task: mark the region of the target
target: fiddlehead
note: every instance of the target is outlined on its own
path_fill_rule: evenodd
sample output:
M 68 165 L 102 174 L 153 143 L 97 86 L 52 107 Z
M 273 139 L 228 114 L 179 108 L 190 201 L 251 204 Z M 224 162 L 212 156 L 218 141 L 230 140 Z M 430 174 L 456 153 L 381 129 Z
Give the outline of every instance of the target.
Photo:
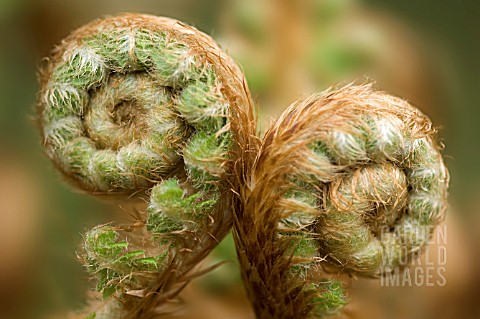
M 369 84 L 360 86 L 351 85 L 312 96 L 289 107 L 267 132 L 251 169 L 249 182 L 241 189 L 236 208 L 235 237 L 247 290 L 259 318 L 290 318 L 321 317 L 336 313 L 347 302 L 341 281 L 321 278 L 321 271 L 331 270 L 369 277 L 381 276 L 415 258 L 427 244 L 436 226 L 445 215 L 448 174 L 435 140 L 435 130 L 427 117 L 404 101 L 381 92 L 375 92 Z
M 58 46 L 42 68 L 40 76 L 41 86 L 38 103 L 38 118 L 46 153 L 63 175 L 82 189 L 93 194 L 139 197 L 148 196 L 146 217 L 134 224 L 125 226 L 97 226 L 86 234 L 83 255 L 88 271 L 96 277 L 98 289 L 105 298 L 111 297 L 104 310 L 96 313 L 97 318 L 127 318 L 154 313 L 155 307 L 175 296 L 192 276 L 192 270 L 227 233 L 232 223 L 230 186 L 234 163 L 244 136 L 254 134 L 255 126 L 249 93 L 240 70 L 218 47 L 210 37 L 175 20 L 139 14 L 123 14 L 90 23 L 75 31 Z

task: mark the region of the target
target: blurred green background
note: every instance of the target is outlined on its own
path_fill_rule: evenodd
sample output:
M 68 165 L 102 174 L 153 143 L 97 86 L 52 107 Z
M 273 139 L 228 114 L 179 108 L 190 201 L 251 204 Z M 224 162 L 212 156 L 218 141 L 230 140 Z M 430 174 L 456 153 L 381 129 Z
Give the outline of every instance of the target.
M 440 137 L 445 146 L 446 161 L 451 173 L 450 208 L 448 220 L 448 273 L 446 287 L 427 289 L 389 289 L 361 281 L 353 284 L 350 318 L 479 318 L 480 310 L 476 297 L 480 291 L 480 275 L 474 269 L 480 258 L 478 251 L 480 218 L 480 110 L 477 106 L 480 96 L 480 2 L 473 0 L 423 0 L 409 1 L 387 0 L 149 0 L 86 0 L 82 1 L 50 0 L 0 0 L 0 318 L 66 318 L 67 311 L 82 307 L 89 282 L 75 254 L 85 229 L 97 224 L 125 219 L 125 211 L 116 203 L 108 203 L 77 192 L 63 182 L 43 154 L 33 118 L 37 90 L 36 69 L 42 58 L 72 30 L 97 17 L 128 11 L 149 13 L 177 18 L 213 36 L 242 66 L 258 106 L 261 128 L 265 130 L 269 121 L 296 99 L 340 82 L 371 79 L 376 81 L 378 87 L 408 100 L 428 114 L 440 129 Z M 252 316 L 244 296 L 235 263 L 235 253 L 230 237 L 215 253 L 211 261 L 228 259 L 232 261 L 203 279 L 186 293 L 188 297 L 209 300 L 206 304 L 217 308 L 216 315 L 203 315 L 212 318 L 248 318 Z M 362 293 L 371 296 L 367 301 L 361 298 Z M 203 318 L 200 310 L 195 318 Z

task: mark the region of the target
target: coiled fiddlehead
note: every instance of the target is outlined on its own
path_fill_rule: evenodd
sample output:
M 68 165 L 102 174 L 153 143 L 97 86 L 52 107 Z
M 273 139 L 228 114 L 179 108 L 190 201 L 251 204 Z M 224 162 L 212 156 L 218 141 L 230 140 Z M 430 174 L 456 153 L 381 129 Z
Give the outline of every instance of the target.
M 218 47 L 210 37 L 175 20 L 139 14 L 124 14 L 92 22 L 75 31 L 56 48 L 40 72 L 41 88 L 38 105 L 38 117 L 46 153 L 63 175 L 84 190 L 96 194 L 136 197 L 148 196 L 147 216 L 135 224 L 124 226 L 97 226 L 85 235 L 83 258 L 89 271 L 97 280 L 97 288 L 109 301 L 103 309 L 96 312 L 96 318 L 127 318 L 154 313 L 157 306 L 174 297 L 192 276 L 192 270 L 227 233 L 232 223 L 230 186 L 233 173 L 234 160 L 238 157 L 243 137 L 255 134 L 255 125 L 249 93 L 240 70 Z
M 318 94 L 290 106 L 266 133 L 257 157 L 245 159 L 253 163 L 248 180 L 240 191 L 236 207 L 235 238 L 247 290 L 259 318 L 292 318 L 321 317 L 336 313 L 347 302 L 342 282 L 321 275 L 321 270 L 352 273 L 360 276 L 375 277 L 384 275 L 412 260 L 427 244 L 437 224 L 443 219 L 445 212 L 448 174 L 434 139 L 435 130 L 427 117 L 403 100 L 373 90 L 370 84 L 357 86 L 352 85 Z

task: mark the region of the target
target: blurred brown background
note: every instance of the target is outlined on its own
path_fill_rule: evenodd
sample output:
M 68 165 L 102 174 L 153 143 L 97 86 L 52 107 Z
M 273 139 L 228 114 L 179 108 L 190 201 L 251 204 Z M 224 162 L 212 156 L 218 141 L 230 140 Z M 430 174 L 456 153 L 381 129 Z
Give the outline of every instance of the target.
M 97 224 L 124 219 L 125 212 L 116 204 L 108 204 L 76 192 L 65 184 L 43 156 L 35 126 L 31 120 L 37 91 L 36 70 L 40 60 L 74 28 L 103 15 L 129 11 L 169 16 L 193 25 L 214 37 L 242 66 L 258 106 L 262 130 L 266 128 L 270 120 L 296 99 L 343 81 L 375 79 L 379 88 L 409 100 L 429 115 L 440 129 L 440 136 L 445 145 L 446 160 L 451 174 L 451 208 L 446 223 L 448 239 L 446 285 L 442 287 L 381 287 L 377 281 L 351 280 L 351 304 L 346 311 L 347 318 L 480 318 L 480 304 L 475 300 L 480 293 L 480 274 L 475 268 L 480 259 L 477 247 L 480 243 L 480 142 L 480 88 L 480 2 L 473 0 L 418 0 L 414 1 L 380 0 L 121 0 L 0 0 L 0 318 L 65 318 L 68 311 L 82 307 L 89 282 L 75 254 L 85 229 Z M 194 318 L 252 318 L 239 278 L 232 241 L 230 237 L 211 257 L 211 261 L 229 259 L 229 263 L 187 289 L 183 297 L 189 304 L 183 316 Z

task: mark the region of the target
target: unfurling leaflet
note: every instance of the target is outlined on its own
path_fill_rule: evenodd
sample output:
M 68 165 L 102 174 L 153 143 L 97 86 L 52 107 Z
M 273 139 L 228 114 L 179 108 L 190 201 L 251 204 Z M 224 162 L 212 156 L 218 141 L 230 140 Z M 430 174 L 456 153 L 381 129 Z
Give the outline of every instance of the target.
M 194 268 L 228 232 L 232 223 L 230 187 L 234 163 L 244 136 L 256 134 L 250 96 L 242 72 L 211 38 L 195 29 L 175 20 L 140 14 L 123 14 L 94 21 L 76 30 L 59 45 L 45 62 L 40 71 L 41 89 L 37 103 L 38 119 L 46 154 L 66 178 L 85 191 L 114 199 L 147 198 L 148 207 L 144 218 L 135 224 L 119 226 L 109 225 L 98 226 L 86 233 L 82 255 L 88 271 L 96 278 L 98 290 L 107 301 L 94 315 L 98 318 L 128 318 L 155 313 L 157 307 L 175 296 L 192 276 Z

